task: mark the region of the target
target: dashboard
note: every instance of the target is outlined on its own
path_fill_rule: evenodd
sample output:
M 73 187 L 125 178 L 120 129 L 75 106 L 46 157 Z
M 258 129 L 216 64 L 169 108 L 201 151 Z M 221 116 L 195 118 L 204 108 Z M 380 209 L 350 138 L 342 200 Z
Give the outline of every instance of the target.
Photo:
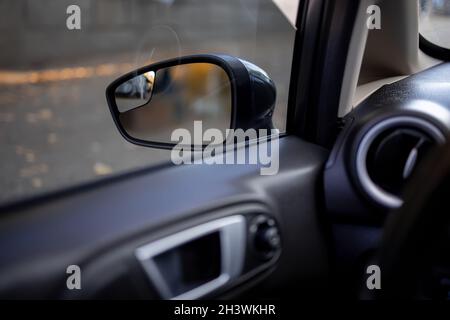
M 445 143 L 450 131 L 450 63 L 444 63 L 390 84 L 384 85 L 366 99 L 342 120 L 342 130 L 326 164 L 324 176 L 324 185 L 326 205 L 333 218 L 344 221 L 349 220 L 367 223 L 382 223 L 387 213 L 401 206 L 404 188 L 416 169 L 432 148 Z

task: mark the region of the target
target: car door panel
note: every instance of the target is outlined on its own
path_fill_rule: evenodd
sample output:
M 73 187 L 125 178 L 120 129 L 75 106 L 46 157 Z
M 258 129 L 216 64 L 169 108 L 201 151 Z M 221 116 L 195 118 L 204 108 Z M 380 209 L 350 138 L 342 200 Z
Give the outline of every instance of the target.
M 66 268 L 70 265 L 81 265 L 86 290 L 79 297 L 105 297 L 98 285 L 100 277 L 117 279 L 123 277 L 138 285 L 128 286 L 133 293 L 127 297 L 159 297 L 132 254 L 138 246 L 185 229 L 225 216 L 263 211 L 277 220 L 282 238 L 282 252 L 271 276 L 263 284 L 270 289 L 286 287 L 296 278 L 307 287 L 309 282 L 320 277 L 325 280 L 327 254 L 325 248 L 324 232 L 319 226 L 317 192 L 321 190 L 321 170 L 328 153 L 323 149 L 294 137 L 285 137 L 280 140 L 280 169 L 278 174 L 273 176 L 260 176 L 258 165 L 189 165 L 160 167 L 156 170 L 134 173 L 56 195 L 33 200 L 30 204 L 13 205 L 3 208 L 0 229 L 0 295 L 7 297 L 72 297 L 66 288 Z M 229 289 L 248 279 L 238 279 Z M 299 243 L 297 236 L 300 232 L 304 241 Z M 321 288 L 316 281 L 313 287 Z M 106 287 L 112 284 L 104 280 Z

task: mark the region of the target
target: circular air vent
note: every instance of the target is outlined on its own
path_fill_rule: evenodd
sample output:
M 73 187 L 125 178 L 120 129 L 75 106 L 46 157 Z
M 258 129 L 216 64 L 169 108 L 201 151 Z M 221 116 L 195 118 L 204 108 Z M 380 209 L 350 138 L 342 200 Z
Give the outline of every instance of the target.
M 372 200 L 385 207 L 396 208 L 402 206 L 402 193 L 404 185 L 410 177 L 414 169 L 421 160 L 434 145 L 446 143 L 444 136 L 438 128 L 426 120 L 412 116 L 398 116 L 382 120 L 368 130 L 358 145 L 356 157 L 356 167 L 357 177 L 363 190 Z

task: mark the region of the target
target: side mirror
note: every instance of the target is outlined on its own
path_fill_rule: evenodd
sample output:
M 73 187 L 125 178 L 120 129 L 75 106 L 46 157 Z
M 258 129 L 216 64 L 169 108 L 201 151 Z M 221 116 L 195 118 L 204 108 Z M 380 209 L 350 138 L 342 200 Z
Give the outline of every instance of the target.
M 222 132 L 225 141 L 214 141 L 214 144 L 226 143 L 226 129 L 273 129 L 272 118 L 275 105 L 276 91 L 274 83 L 262 69 L 249 62 L 228 55 L 193 55 L 165 61 L 147 66 L 127 74 L 114 81 L 106 90 L 107 101 L 116 126 L 124 138 L 135 144 L 158 148 L 171 148 L 177 143 L 170 139 L 174 130 L 181 128 L 194 132 L 194 121 L 202 121 L 202 130 L 217 129 Z M 203 142 L 194 139 L 194 147 L 203 146 Z

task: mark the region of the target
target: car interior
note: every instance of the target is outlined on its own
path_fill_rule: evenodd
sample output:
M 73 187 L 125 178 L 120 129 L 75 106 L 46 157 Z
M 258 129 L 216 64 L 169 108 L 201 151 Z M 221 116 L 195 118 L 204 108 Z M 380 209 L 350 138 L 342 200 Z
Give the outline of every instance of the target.
M 418 0 L 299 0 L 295 26 L 287 99 L 286 126 L 277 137 L 267 134 L 223 150 L 223 154 L 238 151 L 258 154 L 262 146 L 273 149 L 277 140 L 279 163 L 277 174 L 261 175 L 263 164 L 223 165 L 202 162 L 178 165 L 169 160 L 27 197 L 0 202 L 0 299 L 173 299 L 177 300 L 210 299 L 323 299 L 327 297 L 346 300 L 418 299 L 447 300 L 450 296 L 450 273 L 448 205 L 446 201 L 450 188 L 450 45 L 440 45 L 425 29 L 425 12 L 434 12 L 445 35 L 442 39 L 450 39 L 450 1 Z M 166 141 L 174 127 L 165 122 L 165 111 L 147 107 L 169 97 L 175 114 L 190 123 L 204 118 L 203 128 L 218 128 L 218 135 L 229 129 L 274 130 L 277 126 L 277 82 L 261 64 L 236 54 L 205 51 L 163 58 L 128 69 L 100 91 L 104 98 L 103 111 L 109 114 L 108 122 L 115 127 L 115 140 L 144 149 L 172 149 L 175 145 Z M 80 266 L 82 290 L 72 290 L 67 286 L 68 268 L 72 265 Z M 381 288 L 369 286 L 371 265 L 381 270 Z M 192 89 L 206 97 L 207 85 L 221 87 L 200 104 L 192 96 Z M 185 148 L 189 157 L 205 147 L 197 141 Z M 158 133 L 146 121 L 147 117 L 161 119 Z M 211 106 L 215 100 L 225 101 L 227 105 L 215 113 Z M 71 161 L 77 162 L 77 142 L 70 146 L 74 151 Z M 209 158 L 218 159 L 222 153 L 215 151 Z M 193 106 L 180 111 L 179 103 Z M 380 18 L 379 27 L 368 22 Z M 206 72 L 210 78 L 203 84 L 203 76 Z M 226 137 L 218 145 L 227 144 Z

